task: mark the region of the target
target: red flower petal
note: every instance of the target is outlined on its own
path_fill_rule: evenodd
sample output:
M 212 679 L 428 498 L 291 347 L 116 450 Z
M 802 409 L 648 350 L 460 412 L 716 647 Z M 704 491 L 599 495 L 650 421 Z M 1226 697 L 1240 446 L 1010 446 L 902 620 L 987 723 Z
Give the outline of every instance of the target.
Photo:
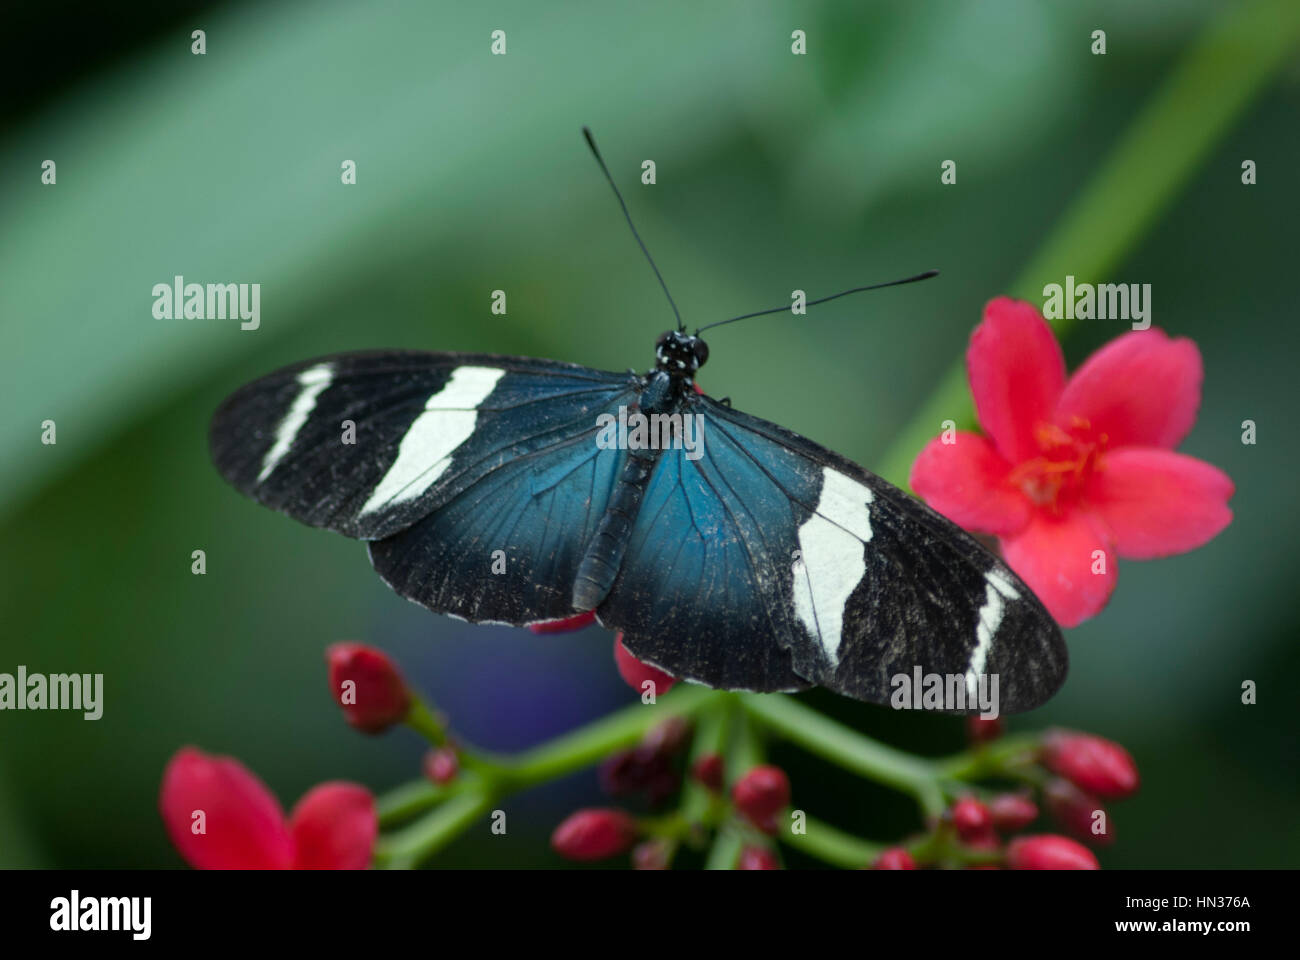
M 913 489 L 933 508 L 964 528 L 1002 536 L 1012 535 L 1022 530 L 1029 520 L 1031 505 L 1027 497 L 1007 480 L 1011 467 L 985 437 L 970 432 L 957 432 L 954 443 L 945 444 L 942 437 L 936 437 L 922 450 L 913 465 L 909 481 Z
M 1109 448 L 1131 445 L 1156 446 L 1172 449 L 1187 435 L 1193 425 L 1200 402 L 1203 374 L 1201 356 L 1195 344 L 1186 338 L 1170 339 L 1163 331 L 1154 329 L 1126 333 L 1097 350 L 1072 376 L 1060 398 L 1054 422 L 1068 429 L 1086 421 L 1094 435 L 1106 434 Z
M 1185 552 L 1205 544 L 1227 526 L 1233 515 L 1226 502 L 1234 493 L 1233 481 L 1219 469 L 1203 461 L 1165 449 L 1149 447 L 1127 447 L 1106 455 L 1103 469 L 1094 474 L 1089 486 L 1089 501 L 1108 526 L 1119 555 L 1135 559 L 1147 559 Z
M 172 842 L 187 862 L 197 869 L 286 869 L 291 866 L 293 847 L 280 805 L 264 784 L 234 758 L 210 756 L 188 746 L 173 756 L 164 772 L 159 801 L 160 811 Z M 203 832 L 195 833 L 201 823 Z M 202 818 L 194 817 L 201 810 Z
M 1116 556 L 1107 539 L 1102 522 L 1092 515 L 1076 511 L 1063 518 L 1054 518 L 1040 512 L 1030 522 L 1024 531 L 1016 537 L 1003 540 L 1004 559 L 1034 592 L 1061 626 L 1072 627 L 1099 612 L 1105 605 L 1116 583 Z M 1099 561 L 1094 558 L 1094 551 L 1104 551 L 1104 572 L 1092 572 Z
M 1039 448 L 1034 432 L 1040 424 L 1050 422 L 1065 384 L 1065 368 L 1061 349 L 1048 325 L 1033 305 L 1003 297 L 988 302 L 982 323 L 974 331 L 967 353 L 967 370 L 979 421 L 1005 459 L 1014 465 L 1038 455 Z
M 290 819 L 292 834 L 296 850 L 294 864 L 295 869 L 364 869 L 369 865 L 378 830 L 377 816 L 372 795 L 363 787 L 345 782 L 329 782 L 317 786 L 304 795 L 295 807 Z

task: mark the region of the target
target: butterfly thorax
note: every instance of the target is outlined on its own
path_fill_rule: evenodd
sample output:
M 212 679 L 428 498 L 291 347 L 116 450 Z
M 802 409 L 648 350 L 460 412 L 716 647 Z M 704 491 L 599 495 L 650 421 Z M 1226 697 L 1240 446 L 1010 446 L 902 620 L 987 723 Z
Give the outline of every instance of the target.
M 646 376 L 644 389 L 638 407 L 647 414 L 672 412 L 678 407 L 681 401 L 693 395 L 693 379 L 695 372 L 708 360 L 709 348 L 701 338 L 678 331 L 667 331 L 659 337 L 656 344 L 656 368 Z

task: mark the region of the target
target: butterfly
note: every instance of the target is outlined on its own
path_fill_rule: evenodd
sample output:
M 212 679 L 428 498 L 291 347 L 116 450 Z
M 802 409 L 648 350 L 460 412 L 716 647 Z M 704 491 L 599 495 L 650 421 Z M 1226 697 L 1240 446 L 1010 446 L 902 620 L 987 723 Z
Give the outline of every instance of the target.
M 1047 700 L 1064 682 L 1068 658 L 1059 628 L 1039 601 L 1000 558 L 932 509 L 837 453 L 695 390 L 694 379 L 710 352 L 699 331 L 690 336 L 680 322 L 656 341 L 654 366 L 645 373 L 601 371 L 565 362 L 488 354 L 388 351 L 336 354 L 292 365 L 247 384 L 224 401 L 210 423 L 210 450 L 217 471 L 240 492 L 297 520 L 367 542 L 372 566 L 395 592 L 433 611 L 477 623 L 533 625 L 592 610 L 602 625 L 621 631 L 629 653 L 675 677 L 729 690 L 796 691 L 818 685 L 859 700 L 889 704 L 903 676 L 953 678 L 972 703 L 941 706 L 949 712 L 973 712 L 976 686 L 994 676 L 1001 712 L 1029 710 Z M 626 205 L 586 128 L 588 142 L 627 214 Z

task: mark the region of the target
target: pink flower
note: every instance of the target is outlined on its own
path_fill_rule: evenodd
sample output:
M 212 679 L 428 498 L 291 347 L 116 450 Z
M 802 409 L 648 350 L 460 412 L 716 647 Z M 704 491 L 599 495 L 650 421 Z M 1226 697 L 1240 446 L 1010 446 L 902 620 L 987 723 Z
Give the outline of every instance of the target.
M 1184 552 L 1205 544 L 1230 523 L 1233 483 L 1226 474 L 1205 462 L 1173 451 L 1193 426 L 1200 400 L 1203 367 L 1198 349 L 1189 339 L 1172 339 L 1157 329 L 1126 333 L 1099 349 L 1067 381 L 1061 348 L 1036 308 L 1027 303 L 999 297 L 989 303 L 967 351 L 967 369 L 978 418 L 988 437 L 968 432 L 933 439 L 914 462 L 910 482 L 922 499 L 963 527 L 1000 537 L 1004 558 L 1063 626 L 1072 627 L 1101 611 L 1116 583 L 1116 558 L 1149 559 Z
M 351 783 L 333 782 L 318 785 L 302 797 L 287 821 L 277 800 L 257 777 L 235 759 L 208 755 L 188 746 L 173 756 L 164 772 L 159 801 L 161 815 L 173 844 L 190 865 L 199 869 L 365 869 L 370 862 L 378 827 L 373 797 L 366 789 Z

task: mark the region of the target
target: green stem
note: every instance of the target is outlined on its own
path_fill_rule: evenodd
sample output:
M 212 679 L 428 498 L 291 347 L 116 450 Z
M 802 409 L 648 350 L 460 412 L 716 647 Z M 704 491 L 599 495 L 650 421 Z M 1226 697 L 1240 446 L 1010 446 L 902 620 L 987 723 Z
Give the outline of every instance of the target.
M 786 845 L 836 866 L 848 869 L 859 869 L 869 865 L 887 848 L 883 845 L 872 843 L 840 830 L 814 818 L 808 816 L 805 821 L 806 832 L 801 834 L 782 831 L 781 838 Z
M 392 869 L 413 869 L 442 849 L 492 807 L 493 797 L 481 791 L 468 791 L 452 797 L 426 817 L 412 825 L 380 841 L 375 852 L 376 865 Z
M 635 745 L 653 727 L 672 716 L 688 716 L 726 695 L 698 686 L 685 686 L 659 697 L 654 705 L 634 704 L 516 757 L 499 761 L 505 784 L 510 790 L 523 789 L 596 763 L 612 752 Z
M 1041 735 L 1020 735 L 999 740 L 992 743 L 933 763 L 937 774 L 943 780 L 971 781 L 993 776 L 1012 774 L 1018 769 L 1031 764 L 1037 756 L 1041 742 Z
M 725 748 L 727 783 L 733 783 L 748 770 L 762 763 L 763 757 L 762 745 L 752 720 L 744 711 L 740 701 L 741 695 L 727 693 L 724 705 L 726 716 L 724 722 L 730 735 Z M 730 870 L 735 868 L 744 844 L 744 837 L 739 824 L 723 822 L 719 827 L 706 859 L 705 868 L 711 870 Z
M 1300 4 L 1292 0 L 1259 0 L 1225 5 L 1223 12 L 1200 36 L 1132 122 L 1106 160 L 1077 197 L 1046 242 L 1010 288 L 1014 296 L 1039 301 L 1045 282 L 1063 283 L 1067 273 L 1086 283 L 1106 280 L 1183 189 L 1211 149 L 1292 52 L 1300 36 Z M 891 482 L 904 485 L 916 454 L 951 418 L 961 427 L 973 426 L 974 414 L 962 360 L 952 365 L 935 391 L 902 430 L 878 465 L 878 473 Z M 1051 321 L 1059 336 L 1064 336 L 1074 321 L 1062 319 Z M 1235 184 L 1239 169 L 1222 174 Z
M 637 744 L 652 727 L 672 716 L 687 716 L 729 696 L 700 687 L 686 687 L 659 698 L 653 706 L 637 703 L 513 758 L 491 756 L 465 747 L 459 750 L 466 767 L 453 783 L 442 789 L 420 780 L 399 787 L 377 800 L 381 825 L 388 826 L 433 807 L 423 819 L 381 840 L 375 852 L 376 865 L 406 869 L 426 860 L 504 796 L 591 765 L 615 751 Z M 435 743 L 445 742 L 445 731 L 422 703 L 408 717 L 406 722 Z
M 710 754 L 725 755 L 732 709 L 728 699 L 719 699 L 698 712 L 696 730 L 688 760 L 688 776 L 683 788 L 683 794 L 680 809 L 683 818 L 690 824 L 701 824 L 713 810 L 716 800 L 712 792 L 689 776 L 689 772 L 700 759 Z
M 393 826 L 429 809 L 448 797 L 451 792 L 448 788 L 436 786 L 426 780 L 417 780 L 397 787 L 377 799 L 377 813 L 381 829 Z
M 423 700 L 415 698 L 412 702 L 406 717 L 403 722 L 425 738 L 432 746 L 437 747 L 443 746 L 446 742 L 445 724 L 434 714 Z
M 938 783 L 938 772 L 933 762 L 892 748 L 864 736 L 806 707 L 789 697 L 781 695 L 749 694 L 742 696 L 743 707 L 752 716 L 790 741 L 851 771 L 915 796 L 927 817 L 939 816 L 944 807 L 944 799 Z

